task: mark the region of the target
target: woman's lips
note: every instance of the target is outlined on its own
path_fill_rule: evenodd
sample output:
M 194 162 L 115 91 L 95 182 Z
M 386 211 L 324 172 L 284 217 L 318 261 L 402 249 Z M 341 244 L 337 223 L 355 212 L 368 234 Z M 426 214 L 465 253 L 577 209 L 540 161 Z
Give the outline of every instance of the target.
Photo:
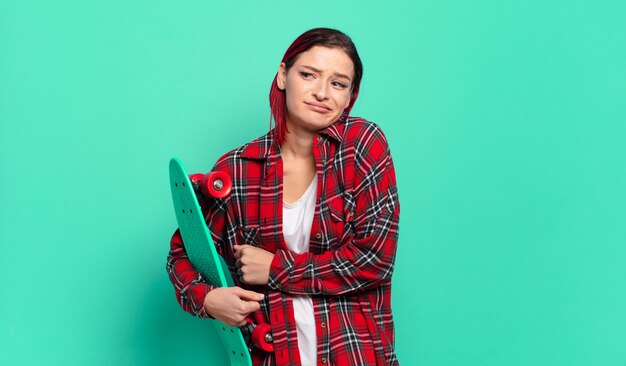
M 331 111 L 331 109 L 322 104 L 317 103 L 305 102 L 304 103 L 312 110 L 321 113 L 326 113 Z

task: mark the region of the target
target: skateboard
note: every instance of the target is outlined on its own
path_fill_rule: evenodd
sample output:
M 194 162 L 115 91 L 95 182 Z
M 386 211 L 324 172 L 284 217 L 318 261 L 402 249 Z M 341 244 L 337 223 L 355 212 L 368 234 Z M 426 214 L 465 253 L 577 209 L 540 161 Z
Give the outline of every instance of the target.
M 217 252 L 206 224 L 196 194 L 202 194 L 210 198 L 222 198 L 228 195 L 233 184 L 225 172 L 212 172 L 205 174 L 198 174 L 188 175 L 179 159 L 173 158 L 169 162 L 170 184 L 174 207 L 179 228 L 188 257 L 194 266 L 211 285 L 222 287 L 230 287 L 235 286 L 232 277 L 224 260 Z M 220 337 L 230 359 L 231 366 L 252 366 L 250 352 L 254 346 L 269 352 L 273 351 L 270 324 L 260 323 L 249 319 L 246 328 L 251 336 L 247 343 L 240 328 L 228 326 L 215 319 L 210 319 Z

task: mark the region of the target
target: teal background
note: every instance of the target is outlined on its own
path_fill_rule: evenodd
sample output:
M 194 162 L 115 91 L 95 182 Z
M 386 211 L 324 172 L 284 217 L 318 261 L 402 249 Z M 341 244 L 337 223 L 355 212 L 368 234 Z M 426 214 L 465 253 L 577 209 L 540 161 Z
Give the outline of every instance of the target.
M 268 91 L 282 54 L 297 34 L 316 26 L 336 27 L 348 33 L 358 46 L 365 68 L 362 92 L 352 113 L 375 121 L 386 131 L 395 161 L 402 206 L 401 229 L 393 292 L 398 355 L 403 365 L 626 365 L 626 25 L 626 4 L 622 1 L 404 1 L 373 2 L 214 1 L 0 2 L 0 365 L 223 365 L 227 360 L 210 325 L 179 310 L 164 268 L 169 238 L 176 225 L 169 194 L 167 166 L 170 156 L 179 156 L 189 170 L 204 171 L 223 153 L 266 132 L 269 124 Z

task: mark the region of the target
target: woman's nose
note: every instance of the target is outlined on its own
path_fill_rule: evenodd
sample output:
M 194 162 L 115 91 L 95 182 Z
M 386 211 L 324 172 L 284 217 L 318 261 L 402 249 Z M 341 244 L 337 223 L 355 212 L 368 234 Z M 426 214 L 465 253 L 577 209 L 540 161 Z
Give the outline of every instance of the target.
M 320 81 L 315 87 L 313 91 L 313 96 L 318 100 L 322 100 L 326 99 L 327 93 L 327 85 L 324 81 Z

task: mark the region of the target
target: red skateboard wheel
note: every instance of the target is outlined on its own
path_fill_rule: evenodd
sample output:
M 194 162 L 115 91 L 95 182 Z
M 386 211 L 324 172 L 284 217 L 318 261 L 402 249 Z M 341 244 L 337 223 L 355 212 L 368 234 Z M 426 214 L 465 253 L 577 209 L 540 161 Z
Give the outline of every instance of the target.
M 223 198 L 229 195 L 232 188 L 232 182 L 227 173 L 220 171 L 213 172 L 210 172 L 206 174 L 193 174 L 189 176 L 194 185 L 198 186 L 200 190 L 205 196 L 213 198 Z
M 273 339 L 270 324 L 264 323 L 259 323 L 254 329 L 251 336 L 252 341 L 254 346 L 267 352 L 274 352 Z

